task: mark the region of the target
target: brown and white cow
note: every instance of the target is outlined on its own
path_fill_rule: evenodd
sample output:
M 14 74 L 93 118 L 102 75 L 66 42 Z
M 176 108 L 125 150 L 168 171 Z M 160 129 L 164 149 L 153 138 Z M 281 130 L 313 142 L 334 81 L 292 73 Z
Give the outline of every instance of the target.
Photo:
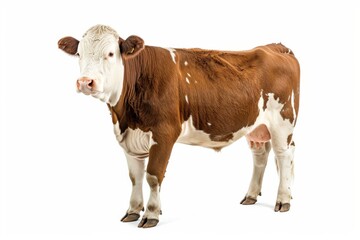
M 159 191 L 174 143 L 181 143 L 206 147 L 218 150 L 245 136 L 253 153 L 254 166 L 252 179 L 247 193 L 241 203 L 245 205 L 254 204 L 261 192 L 262 180 L 270 149 L 273 148 L 280 179 L 275 207 L 275 211 L 285 212 L 289 210 L 291 195 L 290 186 L 292 182 L 294 150 L 293 132 L 299 110 L 299 90 L 300 70 L 299 65 L 292 51 L 281 44 L 271 44 L 246 51 L 217 51 L 197 49 L 169 49 L 144 45 L 144 41 L 140 37 L 131 36 L 124 40 L 110 26 L 96 25 L 88 30 L 80 42 L 72 37 L 66 37 L 59 40 L 58 47 L 69 54 L 79 56 L 80 76 L 75 83 L 78 91 L 106 102 L 111 112 L 116 139 L 124 150 L 128 164 L 132 190 L 129 207 L 121 222 L 137 221 L 144 206 L 142 187 L 143 179 L 146 171 L 146 178 L 151 190 L 146 209 L 139 226 L 144 228 L 157 226 L 161 212 L 160 197 Z M 143 160 L 149 158 L 147 166 Z

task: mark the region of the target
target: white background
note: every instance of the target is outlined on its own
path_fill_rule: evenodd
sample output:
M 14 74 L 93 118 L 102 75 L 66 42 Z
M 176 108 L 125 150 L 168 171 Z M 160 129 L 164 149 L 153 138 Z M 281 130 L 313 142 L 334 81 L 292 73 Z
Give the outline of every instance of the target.
M 1 190 L 1 239 L 181 239 L 185 237 L 238 239 L 270 237 L 300 239 L 310 236 L 320 239 L 332 236 L 350 239 L 359 236 L 359 157 L 355 158 L 359 145 L 359 128 L 354 124 L 360 122 L 357 112 L 359 101 L 359 50 L 360 10 L 348 1 L 207 1 L 200 3 L 193 0 L 169 1 L 82 1 L 1 1 L 1 51 L 1 164 L 0 168 Z M 161 192 L 163 213 L 158 227 L 151 229 L 137 229 L 137 223 L 120 223 L 120 219 L 128 207 L 131 185 L 124 156 L 114 137 L 109 112 L 105 103 L 75 92 L 75 81 L 79 73 L 77 60 L 57 49 L 57 40 L 68 35 L 80 38 L 89 27 L 99 23 L 110 25 L 124 38 L 132 34 L 140 35 L 148 45 L 168 47 L 198 47 L 210 49 L 244 50 L 268 43 L 281 42 L 293 50 L 301 65 L 301 99 L 299 117 L 296 130 L 295 177 L 291 210 L 287 213 L 274 213 L 273 208 L 276 198 L 278 179 L 272 154 L 270 156 L 261 197 L 256 205 L 242 207 L 239 203 L 246 193 L 252 172 L 252 159 L 245 140 L 240 140 L 219 153 L 198 147 L 175 145 Z M 148 188 L 145 183 L 145 201 L 148 197 Z

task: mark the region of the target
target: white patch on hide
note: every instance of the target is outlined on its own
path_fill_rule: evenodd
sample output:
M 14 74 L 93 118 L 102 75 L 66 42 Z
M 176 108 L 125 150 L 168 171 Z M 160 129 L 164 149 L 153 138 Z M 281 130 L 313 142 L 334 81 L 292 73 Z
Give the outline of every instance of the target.
M 292 92 L 291 99 L 291 103 L 293 111 L 293 116 L 295 122 L 296 116 L 295 105 L 294 100 L 295 102 L 294 89 Z
M 142 189 L 145 170 L 145 163 L 144 159 L 132 156 L 129 155 L 125 153 L 126 159 L 127 157 L 127 162 L 129 171 L 129 175 L 132 182 L 132 190 L 130 200 L 130 205 L 127 211 L 127 213 L 135 213 L 139 214 L 142 209 L 143 205 L 143 194 Z
M 181 143 L 191 145 L 196 145 L 211 148 L 221 148 L 229 145 L 238 139 L 246 134 L 247 130 L 246 129 L 248 128 L 244 128 L 232 134 L 234 136 L 232 140 L 222 142 L 220 141 L 213 141 L 210 139 L 210 135 L 205 132 L 201 130 L 196 129 L 193 124 L 193 120 L 191 115 L 189 119 L 182 124 L 182 130 L 180 135 L 177 140 L 178 143 Z
M 186 95 L 185 94 L 185 99 L 188 104 L 189 104 L 188 96 Z
M 136 156 L 138 157 L 147 156 L 150 150 L 151 146 L 158 144 L 154 140 L 152 136 L 153 135 L 151 131 L 145 132 L 139 129 L 138 128 L 134 130 L 130 128 L 126 129 L 124 133 L 122 135 L 119 126 L 119 122 L 117 122 L 114 126 L 114 131 L 116 138 L 120 145 L 124 150 L 125 152 L 131 156 Z
M 176 50 L 172 48 L 168 48 L 167 50 L 169 51 L 172 59 L 175 64 L 176 64 L 176 60 L 175 59 L 176 55 L 175 52 Z

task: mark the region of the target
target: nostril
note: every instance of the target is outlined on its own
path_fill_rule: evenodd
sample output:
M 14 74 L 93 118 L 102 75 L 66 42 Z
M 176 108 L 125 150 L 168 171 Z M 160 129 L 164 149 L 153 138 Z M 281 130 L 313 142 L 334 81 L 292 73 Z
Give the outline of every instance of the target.
M 91 88 L 93 87 L 93 80 L 90 80 L 87 85 L 90 89 Z

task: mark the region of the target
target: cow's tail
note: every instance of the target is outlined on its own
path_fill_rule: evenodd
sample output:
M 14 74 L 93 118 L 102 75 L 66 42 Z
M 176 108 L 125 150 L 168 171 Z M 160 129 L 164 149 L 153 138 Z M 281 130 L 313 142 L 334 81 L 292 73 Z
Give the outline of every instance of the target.
M 272 44 L 266 45 L 274 51 L 277 52 L 287 54 L 294 55 L 293 51 L 289 48 L 288 48 L 281 43 L 274 43 Z

